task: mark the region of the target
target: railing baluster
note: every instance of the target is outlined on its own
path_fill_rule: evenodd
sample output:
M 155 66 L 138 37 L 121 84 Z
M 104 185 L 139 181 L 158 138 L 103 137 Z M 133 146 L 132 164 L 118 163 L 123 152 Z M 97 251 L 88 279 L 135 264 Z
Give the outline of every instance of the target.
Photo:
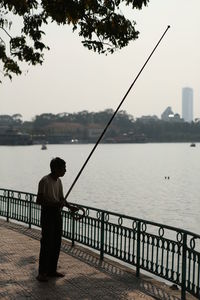
M 198 254 L 198 260 L 197 258 L 198 264 L 198 270 L 197 273 L 198 271 L 197 284 L 197 296 L 199 300 L 200 298 L 200 254 Z
M 141 222 L 139 221 L 138 220 L 137 227 L 137 258 L 136 265 L 137 263 L 136 268 L 136 276 L 139 277 L 140 273 L 140 247 L 141 243 L 140 242 L 141 226 Z
M 75 242 L 74 243 L 75 237 L 75 219 L 73 214 L 71 214 L 72 229 L 72 248 L 74 246 Z
M 183 237 L 182 250 L 182 275 L 181 292 L 181 299 L 183 300 L 187 299 L 185 298 L 186 294 L 186 260 L 187 244 L 187 234 L 185 233 L 183 233 Z
M 29 208 L 29 228 L 31 228 L 32 220 L 32 197 L 34 196 L 30 195 Z
M 104 227 L 105 221 L 104 223 L 105 214 L 103 211 L 101 214 L 101 239 L 100 254 L 100 259 L 103 260 L 104 256 Z
M 7 200 L 7 222 L 9 222 L 9 218 L 10 208 L 10 192 L 8 189 Z

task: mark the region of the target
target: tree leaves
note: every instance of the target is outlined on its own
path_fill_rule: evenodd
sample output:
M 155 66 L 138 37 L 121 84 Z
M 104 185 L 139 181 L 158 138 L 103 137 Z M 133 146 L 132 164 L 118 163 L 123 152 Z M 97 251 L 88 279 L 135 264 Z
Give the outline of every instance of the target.
M 119 10 L 121 3 L 130 6 L 134 9 L 140 9 L 148 4 L 149 0 L 0 0 L 0 33 L 3 31 L 6 33 L 9 40 L 9 48 L 0 34 L 0 61 L 4 69 L 2 71 L 0 66 L 0 72 L 12 79 L 12 73 L 19 75 L 21 72 L 19 62 L 25 62 L 33 65 L 42 64 L 44 57 L 44 51 L 50 48 L 41 41 L 45 33 L 41 28 L 50 21 L 55 22 L 59 25 L 72 24 L 72 31 L 78 31 L 79 36 L 83 37 L 82 44 L 90 50 L 100 53 L 111 53 L 128 45 L 129 42 L 138 38 L 139 33 L 135 28 L 135 22 L 128 19 Z M 21 29 L 21 35 L 13 37 L 11 33 L 11 23 L 9 17 L 16 14 L 23 22 Z M 17 59 L 16 63 L 12 58 Z

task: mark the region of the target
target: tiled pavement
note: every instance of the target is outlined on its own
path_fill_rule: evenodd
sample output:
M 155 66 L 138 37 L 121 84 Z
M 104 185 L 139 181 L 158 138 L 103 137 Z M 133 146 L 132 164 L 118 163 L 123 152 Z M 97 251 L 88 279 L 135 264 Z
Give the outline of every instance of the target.
M 0 299 L 15 299 L 19 300 L 32 299 L 52 300 L 56 299 L 85 300 L 98 300 L 127 299 L 132 300 L 137 299 L 150 300 L 154 299 L 167 300 L 180 300 L 180 291 L 175 291 L 171 289 L 166 285 L 143 275 L 140 279 L 136 279 L 135 272 L 117 263 L 107 259 L 101 262 L 96 254 L 80 246 L 71 247 L 69 242 L 63 240 L 59 263 L 59 270 L 66 274 L 64 278 L 55 279 L 51 279 L 47 282 L 38 282 L 35 278 L 37 274 L 39 247 L 40 231 L 35 229 L 29 229 L 23 225 L 8 223 L 1 219 L 0 222 Z M 190 295 L 187 300 L 193 299 Z

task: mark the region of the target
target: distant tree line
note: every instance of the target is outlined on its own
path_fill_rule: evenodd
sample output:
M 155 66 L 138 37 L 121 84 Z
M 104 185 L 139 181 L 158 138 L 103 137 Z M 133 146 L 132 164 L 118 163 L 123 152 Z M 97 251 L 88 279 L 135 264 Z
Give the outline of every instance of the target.
M 114 112 L 112 109 L 107 109 L 103 111 L 95 112 L 82 111 L 75 113 L 68 113 L 64 112 L 59 114 L 45 113 L 35 116 L 32 121 L 23 121 L 21 114 L 15 114 L 11 116 L 7 115 L 0 115 L 0 134 L 6 134 L 7 129 L 25 133 L 27 133 L 32 136 L 33 142 L 40 142 L 45 141 L 49 143 L 65 143 L 73 141 L 82 142 L 95 142 L 101 133 Z M 183 121 L 179 122 L 173 121 L 164 121 L 154 116 L 146 118 L 142 117 L 136 119 L 125 111 L 121 110 L 117 114 L 107 132 L 103 140 L 105 142 L 115 142 L 119 143 L 128 142 L 200 142 L 200 121 L 189 123 Z

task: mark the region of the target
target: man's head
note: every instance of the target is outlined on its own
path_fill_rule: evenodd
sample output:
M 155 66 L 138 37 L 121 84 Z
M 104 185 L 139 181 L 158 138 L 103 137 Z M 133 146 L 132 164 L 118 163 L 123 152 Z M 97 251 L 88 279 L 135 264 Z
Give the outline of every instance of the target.
M 51 173 L 56 177 L 60 177 L 64 176 L 64 175 L 66 171 L 66 162 L 62 159 L 58 157 L 51 159 L 50 165 Z

